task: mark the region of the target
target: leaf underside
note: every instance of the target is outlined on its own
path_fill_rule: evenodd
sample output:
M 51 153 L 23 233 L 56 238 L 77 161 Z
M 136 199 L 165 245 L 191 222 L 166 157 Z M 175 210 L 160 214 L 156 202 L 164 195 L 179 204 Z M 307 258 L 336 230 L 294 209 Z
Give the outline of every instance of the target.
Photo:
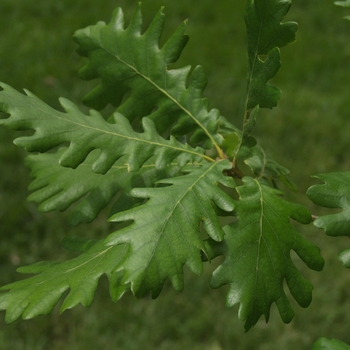
M 123 157 L 116 162 L 106 174 L 102 175 L 91 171 L 92 165 L 98 157 L 98 151 L 90 153 L 86 160 L 75 169 L 60 166 L 59 160 L 66 149 L 62 148 L 55 153 L 34 154 L 27 156 L 26 163 L 31 170 L 31 175 L 34 179 L 28 188 L 33 192 L 27 199 L 39 204 L 39 210 L 46 212 L 54 210 L 64 211 L 76 203 L 70 217 L 70 225 L 77 225 L 83 222 L 90 222 L 118 195 L 112 208 L 112 213 L 116 213 L 116 208 L 122 207 L 127 209 L 126 202 L 130 200 L 130 205 L 136 204 L 137 200 L 130 195 L 131 189 L 135 187 L 152 187 L 159 178 L 165 178 L 179 175 L 179 167 L 175 164 L 161 170 L 157 169 L 152 158 L 148 161 L 137 171 L 130 173 Z
M 315 177 L 324 182 L 324 184 L 313 185 L 308 189 L 307 194 L 314 203 L 320 206 L 328 208 L 342 208 L 341 212 L 335 214 L 331 214 L 318 217 L 313 223 L 317 227 L 324 230 L 327 235 L 335 237 L 344 236 L 350 236 L 350 172 L 339 172 L 337 173 L 320 174 L 313 177 Z M 347 249 L 339 254 L 339 258 L 347 268 L 350 268 L 350 249 Z

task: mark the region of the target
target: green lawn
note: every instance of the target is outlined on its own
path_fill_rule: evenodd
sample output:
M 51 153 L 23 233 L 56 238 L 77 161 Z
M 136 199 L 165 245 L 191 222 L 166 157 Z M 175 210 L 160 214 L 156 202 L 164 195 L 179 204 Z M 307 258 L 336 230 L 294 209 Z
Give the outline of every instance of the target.
M 159 298 L 153 301 L 148 298 L 137 300 L 127 294 L 117 305 L 110 302 L 107 283 L 103 280 L 97 291 L 95 302 L 89 309 L 78 307 L 59 316 L 58 307 L 49 315 L 29 321 L 19 321 L 6 326 L 1 313 L 0 348 L 9 350 L 28 349 L 72 350 L 87 349 L 155 349 L 214 350 L 227 349 L 252 350 L 311 349 L 311 345 L 320 336 L 340 339 L 350 344 L 349 328 L 350 324 L 350 274 L 336 258 L 337 253 L 350 245 L 349 239 L 331 239 L 313 227 L 301 228 L 304 235 L 321 247 L 327 265 L 321 273 L 311 272 L 298 263 L 303 273 L 314 285 L 314 301 L 308 309 L 302 309 L 295 304 L 296 315 L 291 324 L 284 326 L 274 306 L 268 325 L 262 320 L 245 335 L 242 322 L 237 319 L 237 308 L 225 309 L 226 288 L 211 291 L 208 286 L 210 275 L 216 263 L 208 266 L 203 276 L 199 278 L 186 271 L 185 291 L 178 295 L 168 283 Z M 303 202 L 315 214 L 322 213 L 302 195 L 314 181 L 310 176 L 317 173 L 350 169 L 350 106 L 349 102 L 350 80 L 350 22 L 342 19 L 349 12 L 327 0 L 295 0 L 287 19 L 300 23 L 296 43 L 282 49 L 282 69 L 273 82 L 284 91 L 278 108 L 261 112 L 255 134 L 269 154 L 292 171 L 293 178 L 300 188 L 300 193 L 290 193 L 286 197 Z M 75 30 L 101 20 L 109 21 L 112 10 L 121 5 L 129 19 L 138 1 L 130 0 L 0 0 L 0 80 L 18 89 L 26 88 L 54 107 L 60 108 L 57 100 L 59 96 L 67 97 L 81 106 L 80 100 L 94 84 L 78 81 L 77 72 L 83 61 L 75 52 L 76 46 L 70 38 Z M 185 19 L 189 19 L 187 32 L 190 36 L 190 41 L 178 65 L 204 65 L 209 81 L 205 94 L 211 106 L 218 109 L 240 127 L 244 104 L 246 55 L 243 12 L 245 0 L 202 0 L 198 1 L 143 0 L 143 9 L 146 25 L 163 3 L 167 19 L 163 41 Z M 75 233 L 103 238 L 112 228 L 104 223 L 104 215 L 93 224 L 70 228 L 65 221 L 68 215 L 59 213 L 40 214 L 34 204 L 26 202 L 29 174 L 23 163 L 25 152 L 11 144 L 17 134 L 2 128 L 0 132 L 0 286 L 20 278 L 15 272 L 16 266 L 46 259 L 65 259 L 67 254 L 58 244 L 66 234 Z

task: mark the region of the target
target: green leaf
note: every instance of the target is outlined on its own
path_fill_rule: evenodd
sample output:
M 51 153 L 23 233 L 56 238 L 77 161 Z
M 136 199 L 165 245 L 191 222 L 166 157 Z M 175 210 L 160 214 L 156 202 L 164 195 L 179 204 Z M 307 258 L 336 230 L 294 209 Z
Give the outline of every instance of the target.
M 142 168 L 134 172 L 128 172 L 125 157 L 120 158 L 105 175 L 97 174 L 91 170 L 92 164 L 98 159 L 98 151 L 91 152 L 88 156 L 86 160 L 75 169 L 60 167 L 59 160 L 66 149 L 62 148 L 55 153 L 35 154 L 27 156 L 26 163 L 31 170 L 31 175 L 34 179 L 28 189 L 34 192 L 27 199 L 40 204 L 39 210 L 45 212 L 56 210 L 64 211 L 73 204 L 77 203 L 70 217 L 70 224 L 77 225 L 82 222 L 91 222 L 113 199 L 118 194 L 121 196 L 116 201 L 122 201 L 123 208 L 126 209 L 126 196 L 130 196 L 130 192 L 133 187 L 151 187 L 159 179 L 171 176 L 175 176 L 179 173 L 179 169 L 176 164 L 168 166 L 164 171 L 156 169 L 155 164 L 152 158 L 143 165 Z
M 335 4 L 339 6 L 346 7 L 350 7 L 350 0 L 344 0 L 342 1 L 336 1 Z
M 227 298 L 227 305 L 231 307 L 240 302 L 239 318 L 246 321 L 245 326 L 247 331 L 257 322 L 262 314 L 268 322 L 271 304 L 275 302 L 279 310 L 282 320 L 287 323 L 291 321 L 294 312 L 284 291 L 283 284 L 285 280 L 292 295 L 302 307 L 307 307 L 311 301 L 312 285 L 302 277 L 291 259 L 290 253 L 292 249 L 308 267 L 315 270 L 322 270 L 324 262 L 318 248 L 303 238 L 290 223 L 290 218 L 304 224 L 311 222 L 311 215 L 303 206 L 285 201 L 277 190 L 262 184 L 256 179 L 245 177 L 243 185 L 236 188 L 240 196 L 239 200 L 235 201 L 235 212 L 237 220 L 224 228 L 225 234 L 223 243 L 219 243 L 221 247 L 221 253 L 225 255 L 225 261 L 214 271 L 211 284 L 215 289 L 225 284 L 230 284 L 230 288 Z M 220 250 L 217 246 L 216 251 Z
M 342 236 L 350 236 L 350 172 L 340 172 L 336 173 L 321 174 L 314 176 L 324 182 L 324 184 L 313 185 L 308 189 L 307 194 L 310 199 L 317 205 L 329 208 L 342 208 L 341 212 L 334 214 L 325 215 L 317 218 L 313 223 L 317 227 L 324 230 L 327 235 L 335 237 Z M 343 262 L 346 267 L 350 268 L 350 250 L 346 250 L 339 255 L 339 259 Z
M 341 1 L 336 1 L 335 4 L 339 6 L 346 7 L 350 7 L 350 1 L 348 0 L 345 0 Z M 343 18 L 350 20 L 350 16 L 346 16 Z
M 247 113 L 247 117 L 249 114 L 249 118 L 247 118 L 244 120 L 243 131 L 243 137 L 244 139 L 249 138 L 249 136 L 251 132 L 255 126 L 257 117 L 259 110 L 259 104 L 257 104 L 252 110 Z
M 319 228 L 323 229 L 327 235 L 336 237 L 337 236 L 350 236 L 350 172 L 341 172 L 337 173 L 320 174 L 313 177 L 323 180 L 324 184 L 313 185 L 308 189 L 307 194 L 310 199 L 317 205 L 329 208 L 342 208 L 343 210 L 339 213 L 322 216 L 314 220 L 314 225 Z
M 241 139 L 241 137 L 240 133 L 235 132 L 231 132 L 224 135 L 224 141 L 222 145 L 223 151 L 224 149 L 225 154 L 231 157 L 234 153 L 237 147 L 240 143 Z
M 173 126 L 172 133 L 177 136 L 193 132 L 192 141 L 196 142 L 209 140 L 208 148 L 214 146 L 218 149 L 223 140 L 217 132 L 218 121 L 221 117 L 219 112 L 215 109 L 208 111 L 207 100 L 201 97 L 207 82 L 202 66 L 197 66 L 189 77 L 190 66 L 177 69 L 170 69 L 169 65 L 176 62 L 188 40 L 188 36 L 184 34 L 185 23 L 183 23 L 160 49 L 159 40 L 162 33 L 165 16 L 160 10 L 146 31 L 142 34 L 142 16 L 140 6 L 135 13 L 128 28 L 124 28 L 124 15 L 120 8 L 116 9 L 109 24 L 102 22 L 77 31 L 74 36 L 75 41 L 80 45 L 78 52 L 88 58 L 88 63 L 80 70 L 80 77 L 87 80 L 100 78 L 100 84 L 84 98 L 85 103 L 97 109 L 101 109 L 109 103 L 117 107 L 117 111 L 124 115 L 131 121 L 138 117 L 147 116 L 155 122 L 158 131 L 162 132 Z
M 100 242 L 96 239 L 88 238 L 87 237 L 83 237 L 72 235 L 68 236 L 66 236 L 61 242 L 61 246 L 66 249 L 70 251 L 77 252 L 85 252 L 88 250 L 97 243 Z
M 28 319 L 33 318 L 39 315 L 50 313 L 68 289 L 69 293 L 64 298 L 60 312 L 73 307 L 80 303 L 87 307 L 91 305 L 98 282 L 101 275 L 106 274 L 110 283 L 110 294 L 113 301 L 117 301 L 129 287 L 120 284 L 121 274 L 113 273 L 114 269 L 123 258 L 127 251 L 127 247 L 124 245 L 109 247 L 104 246 L 103 240 L 92 245 L 90 244 L 85 245 L 88 249 L 81 255 L 73 259 L 62 262 L 42 262 L 28 266 L 19 268 L 18 272 L 29 274 L 36 274 L 35 276 L 1 287 L 0 291 L 7 291 L 0 294 L 0 310 L 6 310 L 6 314 L 5 319 L 7 323 L 13 322 L 22 315 L 23 319 Z M 79 248 L 83 248 L 82 243 Z
M 256 145 L 250 149 L 250 153 L 249 157 L 245 158 L 244 161 L 252 170 L 256 177 L 274 178 L 276 179 L 289 174 L 291 172 L 287 169 L 276 162 L 266 154 L 262 147 L 258 145 Z
M 346 249 L 348 250 L 345 250 L 340 253 L 339 252 L 338 258 L 344 265 L 346 268 L 350 268 L 350 249 Z
M 312 350 L 350 350 L 350 346 L 336 339 L 328 340 L 330 339 L 325 338 L 321 337 L 323 338 L 319 338 L 315 344 L 313 345 Z
M 71 143 L 59 160 L 60 165 L 75 168 L 82 163 L 91 151 L 98 148 L 102 151 L 91 167 L 97 173 L 106 173 L 120 157 L 125 156 L 124 162 L 128 165 L 128 171 L 137 171 L 150 157 L 155 156 L 156 169 L 165 168 L 173 159 L 177 158 L 178 164 L 182 166 L 189 162 L 198 161 L 204 159 L 212 160 L 204 154 L 204 149 L 198 147 L 195 149 L 178 141 L 172 137 L 167 140 L 158 135 L 153 122 L 147 118 L 143 118 L 142 125 L 145 132 L 139 133 L 135 132 L 126 118 L 118 113 L 114 114 L 115 124 L 107 123 L 97 111 L 90 111 L 90 116 L 85 115 L 71 102 L 61 97 L 60 102 L 66 113 L 57 111 L 50 107 L 28 91 L 26 96 L 18 92 L 6 84 L 0 84 L 3 89 L 0 93 L 0 110 L 11 115 L 6 119 L 0 119 L 0 124 L 15 130 L 36 130 L 33 135 L 20 137 L 14 140 L 16 145 L 26 148 L 30 152 L 45 152 L 66 142 Z
M 251 136 L 244 136 L 239 150 L 237 153 L 237 157 L 238 165 L 243 169 L 243 164 L 249 168 L 244 170 L 245 174 L 251 173 L 251 175 L 257 178 L 264 178 L 269 182 L 275 185 L 275 181 L 279 180 L 283 183 L 290 189 L 296 192 L 297 188 L 296 186 L 289 177 L 290 171 L 278 163 L 266 154 L 263 148 L 257 144 L 257 142 L 255 138 Z
M 280 67 L 280 53 L 279 48 L 295 41 L 295 33 L 298 27 L 295 22 L 280 23 L 288 12 L 291 5 L 291 0 L 248 0 L 246 14 L 245 18 L 247 30 L 248 48 L 248 67 L 247 110 L 250 110 L 257 106 L 268 108 L 272 108 L 276 106 L 282 92 L 278 88 L 268 85 L 267 82 L 275 76 Z
M 127 243 L 130 247 L 127 256 L 117 269 L 117 271 L 123 271 L 123 283 L 131 284 L 131 289 L 136 296 L 141 296 L 151 290 L 154 298 L 159 294 L 166 279 L 169 277 L 175 289 L 180 292 L 183 288 L 183 274 L 182 270 L 184 263 L 196 274 L 202 274 L 201 251 L 205 251 L 203 240 L 200 231 L 200 223 L 211 238 L 217 241 L 222 240 L 224 234 L 215 210 L 214 205 L 227 212 L 231 212 L 233 208 L 232 199 L 218 187 L 218 183 L 228 187 L 235 187 L 232 178 L 225 176 L 222 171 L 230 169 L 232 165 L 226 160 L 218 162 L 206 164 L 199 168 L 189 168 L 190 173 L 186 175 L 162 180 L 157 183 L 166 187 L 150 188 L 140 188 L 132 190 L 132 195 L 138 198 L 149 199 L 145 204 L 113 216 L 110 221 L 134 221 L 131 225 L 108 236 L 106 240 L 107 244 L 112 245 Z

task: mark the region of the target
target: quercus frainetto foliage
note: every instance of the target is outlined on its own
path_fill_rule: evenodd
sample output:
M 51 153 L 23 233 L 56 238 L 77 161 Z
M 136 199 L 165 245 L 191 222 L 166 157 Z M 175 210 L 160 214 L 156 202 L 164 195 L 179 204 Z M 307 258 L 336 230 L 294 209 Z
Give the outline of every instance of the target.
M 159 42 L 164 22 L 163 9 L 159 11 L 147 29 L 142 28 L 142 13 L 139 5 L 129 24 L 125 24 L 122 9 L 116 9 L 109 24 L 102 22 L 77 31 L 74 36 L 80 54 L 87 59 L 79 74 L 83 80 L 98 79 L 97 85 L 84 99 L 84 103 L 92 108 L 88 116 L 67 99 L 60 99 L 64 112 L 55 110 L 28 91 L 22 94 L 2 82 L 0 94 L 0 109 L 7 115 L 0 120 L 0 124 L 14 130 L 33 130 L 32 135 L 16 138 L 14 143 L 32 153 L 26 159 L 33 178 L 29 200 L 38 203 L 40 211 L 65 210 L 73 206 L 70 219 L 73 225 L 93 221 L 104 208 L 111 205 L 110 221 L 126 223 L 123 228 L 117 229 L 102 240 L 71 236 L 64 238 L 63 247 L 82 253 L 75 258 L 61 262 L 42 262 L 19 268 L 19 272 L 35 275 L 1 288 L 0 309 L 6 311 L 6 322 L 12 322 L 21 317 L 27 319 L 50 312 L 64 295 L 61 312 L 80 303 L 88 307 L 92 303 L 99 278 L 104 274 L 109 278 L 111 300 L 118 301 L 126 291 L 140 297 L 150 293 L 156 298 L 168 278 L 177 291 L 184 289 L 183 266 L 200 276 L 204 265 L 219 256 L 225 257 L 213 274 L 210 285 L 215 288 L 228 284 L 227 306 L 239 305 L 239 318 L 245 321 L 245 328 L 249 331 L 263 314 L 268 321 L 271 305 L 275 303 L 284 322 L 291 322 L 294 312 L 284 288 L 304 308 L 311 303 L 312 285 L 299 272 L 291 258 L 292 249 L 309 268 L 318 271 L 323 268 L 324 262 L 317 247 L 299 234 L 292 221 L 310 225 L 313 216 L 300 204 L 286 201 L 278 187 L 279 181 L 293 189 L 288 170 L 269 157 L 251 134 L 259 115 L 259 108 L 275 108 L 281 94 L 278 88 L 269 84 L 280 68 L 280 48 L 295 41 L 297 23 L 283 21 L 292 3 L 288 0 L 247 0 L 245 15 L 248 59 L 245 110 L 241 129 L 235 126 L 216 109 L 209 109 L 207 100 L 201 96 L 207 82 L 202 66 L 172 69 L 188 40 L 183 22 L 161 48 Z M 348 235 L 350 211 L 349 173 L 317 175 L 326 184 L 311 186 L 307 195 L 320 206 L 344 208 L 341 213 L 317 218 L 313 223 L 331 236 Z M 106 118 L 99 112 L 109 105 L 114 107 L 114 113 Z M 346 266 L 350 267 L 350 252 L 345 250 L 340 257 Z

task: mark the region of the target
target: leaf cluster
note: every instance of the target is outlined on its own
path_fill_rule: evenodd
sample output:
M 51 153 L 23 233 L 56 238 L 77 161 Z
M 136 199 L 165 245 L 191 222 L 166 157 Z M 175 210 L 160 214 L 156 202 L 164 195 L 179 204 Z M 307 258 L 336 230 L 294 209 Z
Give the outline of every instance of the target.
M 320 271 L 324 264 L 318 248 L 300 235 L 292 223 L 311 224 L 313 216 L 300 204 L 288 202 L 279 188 L 282 183 L 292 190 L 296 188 L 289 177 L 289 170 L 270 158 L 252 135 L 261 108 L 274 108 L 282 94 L 278 88 L 269 84 L 280 68 L 280 48 L 295 41 L 296 22 L 282 22 L 291 5 L 291 0 L 247 0 L 246 15 L 248 64 L 245 109 L 241 128 L 236 127 L 216 109 L 209 109 L 207 100 L 202 95 L 206 85 L 206 77 L 202 66 L 173 68 L 188 40 L 185 21 L 160 48 L 160 43 L 165 17 L 161 8 L 147 29 L 143 31 L 140 5 L 126 27 L 121 8 L 115 10 L 109 23 L 101 22 L 75 32 L 74 39 L 79 46 L 78 51 L 87 61 L 78 74 L 85 80 L 98 80 L 96 86 L 83 100 L 91 109 L 88 115 L 67 99 L 59 99 L 64 112 L 52 108 L 28 91 L 25 95 L 2 83 L 0 94 L 0 110 L 8 115 L 0 124 L 14 130 L 32 130 L 33 134 L 19 137 L 13 142 L 31 153 L 26 159 L 32 178 L 30 200 L 38 203 L 40 211 L 65 210 L 72 207 L 70 220 L 73 225 L 93 221 L 105 207 L 110 209 L 109 222 L 124 224 L 102 240 L 95 240 L 91 237 L 66 237 L 62 243 L 65 248 L 80 252 L 76 258 L 62 262 L 43 262 L 19 268 L 17 272 L 35 275 L 1 288 L 0 309 L 6 311 L 6 322 L 12 322 L 21 316 L 26 319 L 50 312 L 63 297 L 62 312 L 79 304 L 90 306 L 101 274 L 108 275 L 111 299 L 116 302 L 128 290 L 139 298 L 150 292 L 154 298 L 158 296 L 168 279 L 177 291 L 184 289 L 183 272 L 184 265 L 199 276 L 203 271 L 203 264 L 223 255 L 223 261 L 213 273 L 210 285 L 214 288 L 229 284 L 226 304 L 230 307 L 239 304 L 239 318 L 244 321 L 246 331 L 254 326 L 263 314 L 268 322 L 271 305 L 275 303 L 284 322 L 291 322 L 294 312 L 285 290 L 286 285 L 299 306 L 308 307 L 312 298 L 312 285 L 300 274 L 291 256 L 292 249 L 310 269 Z M 319 218 L 313 223 L 331 235 L 341 235 L 348 230 L 349 195 L 341 192 L 349 180 L 349 174 L 341 174 L 342 184 L 337 176 L 318 176 L 327 183 L 310 188 L 308 195 L 316 204 L 345 209 L 340 216 Z M 342 253 L 343 262 L 349 267 L 349 250 Z M 103 110 L 108 106 L 114 110 L 108 116 Z

